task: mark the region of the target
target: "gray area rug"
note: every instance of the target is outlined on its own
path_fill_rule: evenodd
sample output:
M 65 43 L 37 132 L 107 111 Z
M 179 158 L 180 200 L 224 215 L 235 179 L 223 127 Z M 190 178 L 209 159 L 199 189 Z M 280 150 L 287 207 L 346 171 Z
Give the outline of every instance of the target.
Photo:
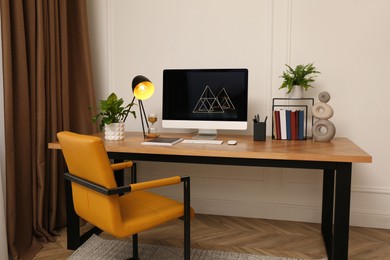
M 132 245 L 129 241 L 105 239 L 95 235 L 93 235 L 67 259 L 72 260 L 83 260 L 87 259 L 102 260 L 119 259 L 117 260 L 127 259 L 132 256 Z M 191 248 L 191 259 L 194 260 L 299 260 L 294 258 L 274 257 L 259 255 L 240 253 L 208 250 Z M 139 257 L 143 260 L 178 260 L 183 259 L 183 249 L 174 247 L 145 244 L 139 244 Z

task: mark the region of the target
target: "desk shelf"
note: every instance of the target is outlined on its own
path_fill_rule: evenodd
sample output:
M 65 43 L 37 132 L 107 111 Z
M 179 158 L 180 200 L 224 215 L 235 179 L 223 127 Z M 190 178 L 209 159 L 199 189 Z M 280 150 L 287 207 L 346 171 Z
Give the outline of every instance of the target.
M 313 126 L 313 117 L 311 109 L 314 104 L 314 98 L 273 98 L 272 103 L 272 139 L 279 140 L 283 139 L 288 140 L 303 140 L 310 139 L 313 137 L 308 135 L 308 126 Z

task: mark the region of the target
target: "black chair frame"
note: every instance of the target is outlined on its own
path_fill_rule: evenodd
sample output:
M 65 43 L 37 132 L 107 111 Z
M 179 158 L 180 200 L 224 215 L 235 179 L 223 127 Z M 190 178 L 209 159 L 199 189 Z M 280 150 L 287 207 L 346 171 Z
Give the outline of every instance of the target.
M 183 218 L 184 222 L 184 260 L 190 260 L 190 176 L 181 176 L 181 182 L 183 182 L 183 194 L 184 214 Z M 108 189 L 102 186 L 79 177 L 65 171 L 65 179 L 71 182 L 73 182 L 105 195 L 109 196 L 118 194 L 123 195 L 124 193 L 131 192 L 131 185 L 121 186 L 116 188 Z M 130 259 L 139 259 L 138 252 L 138 234 L 132 234 L 133 253 L 133 257 Z M 136 172 L 134 169 L 132 172 L 132 183 L 136 183 Z

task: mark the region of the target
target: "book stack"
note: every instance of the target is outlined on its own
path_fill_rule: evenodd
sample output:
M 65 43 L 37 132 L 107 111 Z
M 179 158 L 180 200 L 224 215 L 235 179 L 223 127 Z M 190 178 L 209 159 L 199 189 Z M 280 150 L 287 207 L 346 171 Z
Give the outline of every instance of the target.
M 302 140 L 306 139 L 305 132 L 305 110 L 292 110 L 283 109 L 279 110 L 273 110 L 273 135 L 274 139 L 281 140 Z

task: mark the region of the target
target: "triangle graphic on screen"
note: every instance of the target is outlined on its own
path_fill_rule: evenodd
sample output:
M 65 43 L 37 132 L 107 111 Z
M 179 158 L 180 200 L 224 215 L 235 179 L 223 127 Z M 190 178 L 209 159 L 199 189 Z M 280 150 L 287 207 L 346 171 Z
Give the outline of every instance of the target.
M 206 86 L 201 96 L 198 101 L 193 110 L 193 113 L 224 113 L 224 110 L 228 109 L 230 110 L 234 110 L 235 108 L 230 98 L 225 89 L 225 88 L 221 89 L 217 96 L 215 96 L 213 92 L 210 88 L 209 86 Z

